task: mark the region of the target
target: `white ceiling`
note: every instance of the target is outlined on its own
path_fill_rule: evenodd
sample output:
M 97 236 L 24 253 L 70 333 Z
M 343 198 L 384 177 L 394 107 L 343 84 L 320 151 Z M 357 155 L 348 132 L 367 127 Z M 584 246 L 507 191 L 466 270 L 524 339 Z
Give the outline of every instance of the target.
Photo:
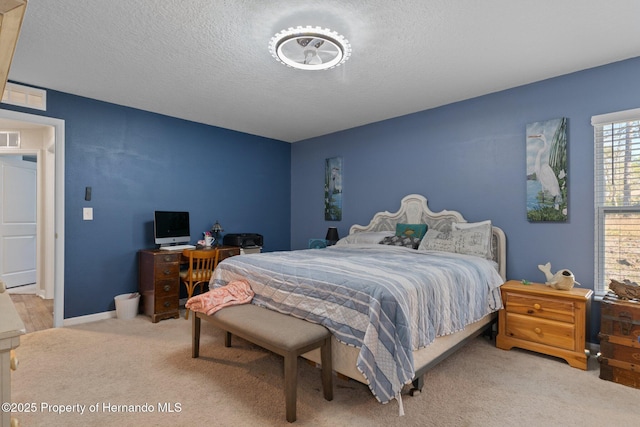
M 604 64 L 640 56 L 640 0 L 325 0 L 321 1 L 272 0 L 30 0 L 8 79 L 20 82 L 275 139 L 293 142 L 411 113 Z M 352 43 L 353 55 L 344 65 L 329 71 L 302 71 L 286 67 L 270 56 L 267 43 L 277 31 L 296 25 L 315 25 L 329 28 L 342 34 Z

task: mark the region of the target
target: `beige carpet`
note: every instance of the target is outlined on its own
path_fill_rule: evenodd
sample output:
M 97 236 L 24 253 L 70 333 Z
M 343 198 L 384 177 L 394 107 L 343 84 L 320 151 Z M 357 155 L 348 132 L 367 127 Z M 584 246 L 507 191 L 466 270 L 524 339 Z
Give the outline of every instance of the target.
M 285 426 L 282 384 L 282 359 L 239 339 L 230 350 L 223 346 L 223 333 L 204 323 L 200 359 L 191 359 L 191 320 L 174 319 L 152 324 L 147 317 L 140 316 L 131 320 L 112 319 L 71 327 L 37 332 L 23 336 L 18 350 L 19 368 L 12 375 L 13 401 L 34 404 L 35 412 L 17 414 L 22 426 Z M 592 357 L 588 372 L 572 368 L 561 360 L 521 350 L 502 351 L 484 338 L 478 338 L 427 374 L 422 395 L 403 397 L 405 416 L 400 418 L 396 401 L 383 406 L 374 399 L 364 384 L 335 378 L 334 401 L 328 402 L 322 398 L 319 370 L 305 363 L 301 364 L 299 379 L 297 426 L 627 426 L 640 424 L 640 390 L 598 379 L 598 364 Z M 64 410 L 77 410 L 71 413 L 57 414 L 55 405 L 71 405 Z M 122 405 L 133 405 L 135 412 L 125 413 Z M 77 413 L 78 405 L 85 405 L 84 414 Z

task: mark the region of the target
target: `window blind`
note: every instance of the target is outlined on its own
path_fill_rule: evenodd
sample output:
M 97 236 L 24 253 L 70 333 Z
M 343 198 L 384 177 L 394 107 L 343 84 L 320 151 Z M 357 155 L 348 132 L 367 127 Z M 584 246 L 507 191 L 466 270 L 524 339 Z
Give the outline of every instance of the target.
M 594 194 L 596 223 L 595 228 L 596 243 L 595 248 L 595 292 L 602 294 L 607 290 L 608 285 L 612 279 L 620 281 L 627 280 L 640 283 L 640 109 L 636 109 L 602 115 L 593 117 L 595 151 Z

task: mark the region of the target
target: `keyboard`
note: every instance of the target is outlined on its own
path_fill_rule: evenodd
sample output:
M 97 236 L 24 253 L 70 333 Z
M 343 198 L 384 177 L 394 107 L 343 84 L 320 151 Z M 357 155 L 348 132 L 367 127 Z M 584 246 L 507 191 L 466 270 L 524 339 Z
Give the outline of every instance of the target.
M 160 250 L 177 251 L 181 251 L 187 249 L 193 249 L 197 248 L 193 245 L 184 244 L 186 245 L 163 246 L 160 247 Z

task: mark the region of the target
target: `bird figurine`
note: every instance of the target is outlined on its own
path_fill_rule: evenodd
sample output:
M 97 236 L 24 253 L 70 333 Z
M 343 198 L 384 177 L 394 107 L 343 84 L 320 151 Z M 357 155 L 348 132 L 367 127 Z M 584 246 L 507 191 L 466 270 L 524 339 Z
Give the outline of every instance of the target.
M 632 282 L 626 279 L 621 282 L 613 279 L 612 278 L 608 288 L 617 295 L 620 299 L 625 300 L 640 299 L 640 286 L 636 282 Z
M 568 290 L 572 289 L 574 285 L 580 286 L 580 283 L 576 282 L 574 274 L 570 270 L 566 269 L 562 269 L 554 274 L 551 273 L 551 263 L 549 262 L 543 265 L 538 265 L 538 268 L 545 274 L 546 280 L 546 285 L 555 289 L 562 290 Z

